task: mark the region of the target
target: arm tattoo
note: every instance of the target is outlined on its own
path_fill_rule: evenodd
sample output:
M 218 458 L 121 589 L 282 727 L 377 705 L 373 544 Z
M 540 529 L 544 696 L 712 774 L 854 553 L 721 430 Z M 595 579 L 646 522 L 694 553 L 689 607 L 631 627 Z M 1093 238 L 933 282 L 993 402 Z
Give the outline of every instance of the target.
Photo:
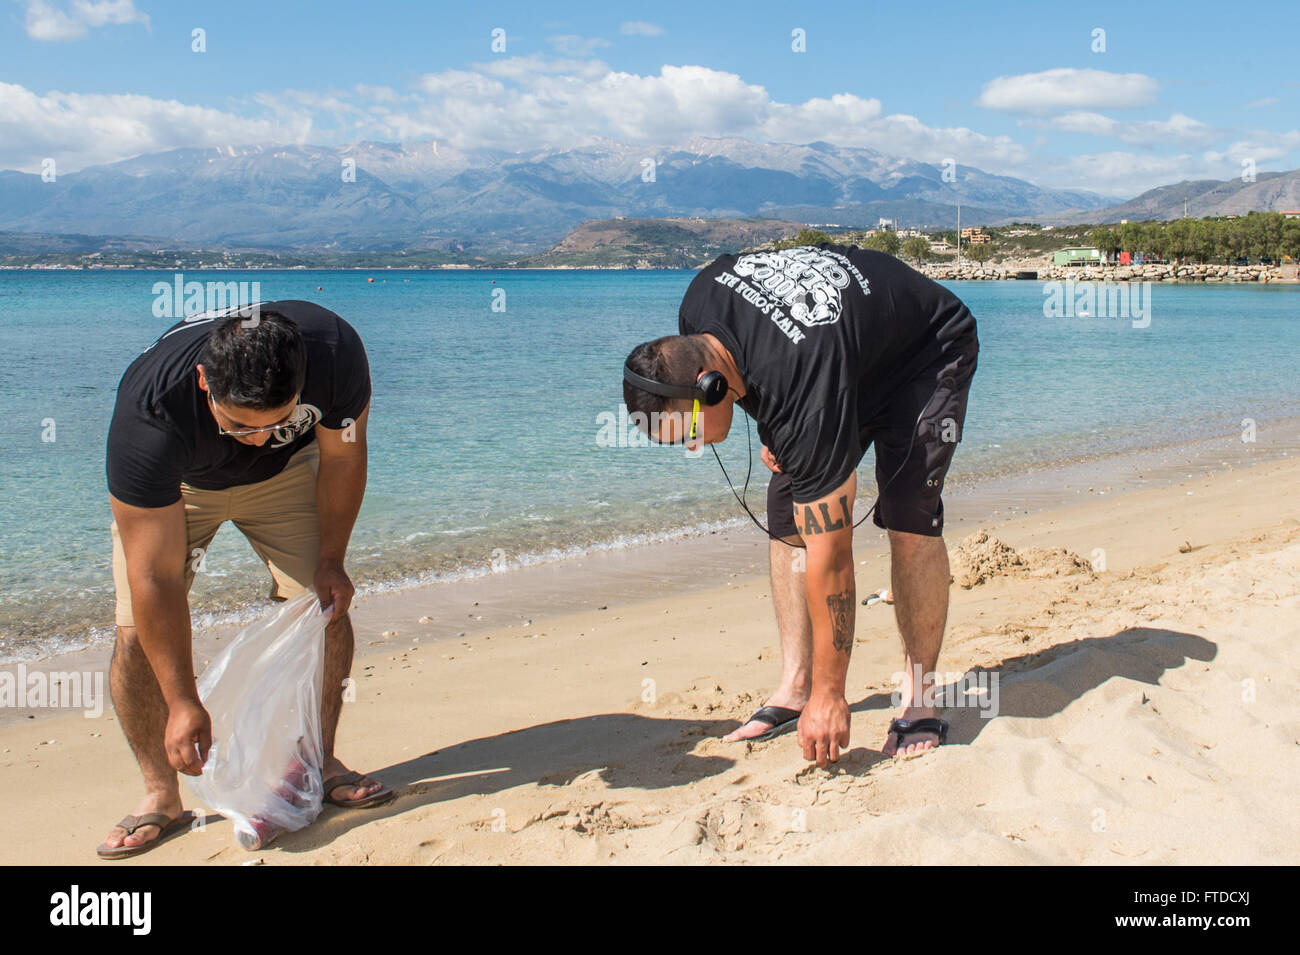
M 854 639 L 853 628 L 855 593 L 850 589 L 837 594 L 828 595 L 826 599 L 831 618 L 832 626 L 833 645 L 836 650 L 851 655 Z

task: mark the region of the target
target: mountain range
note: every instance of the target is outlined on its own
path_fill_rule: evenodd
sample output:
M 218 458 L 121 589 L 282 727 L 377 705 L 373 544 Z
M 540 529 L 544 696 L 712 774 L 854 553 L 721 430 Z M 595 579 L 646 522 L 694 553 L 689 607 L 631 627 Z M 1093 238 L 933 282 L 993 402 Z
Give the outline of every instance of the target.
M 366 142 L 348 146 L 255 146 L 172 150 L 62 174 L 47 183 L 39 174 L 0 172 L 0 231 L 150 237 L 191 246 L 338 250 L 441 249 L 472 254 L 531 254 L 551 248 L 579 222 L 623 216 L 640 218 L 759 217 L 869 228 L 882 216 L 916 228 L 953 227 L 960 200 L 964 225 L 1056 216 L 1104 207 L 1111 200 L 1091 192 L 1045 189 L 1025 181 L 964 166 L 944 167 L 886 156 L 874 150 L 817 143 L 794 145 L 703 138 L 657 151 L 610 141 L 571 149 L 512 153 L 482 149 L 464 150 L 433 142 L 388 143 Z
M 698 138 L 669 148 L 653 149 L 606 140 L 572 149 L 519 152 L 458 148 L 434 142 L 368 142 L 336 147 L 297 145 L 175 149 L 58 175 L 51 183 L 30 172 L 0 171 L 0 232 L 113 237 L 136 246 L 317 251 L 437 250 L 468 257 L 530 256 L 549 250 L 582 221 L 613 219 L 761 218 L 862 229 L 889 217 L 905 228 L 954 228 L 960 201 L 962 225 L 993 225 L 1014 221 L 1067 224 L 1182 216 L 1184 199 L 1192 216 L 1240 213 L 1254 209 L 1300 208 L 1300 172 L 1260 174 L 1253 183 L 1202 181 L 1160 187 L 1129 200 L 1086 191 L 1050 189 L 966 166 L 942 166 L 889 156 L 870 148 L 760 143 L 738 138 Z M 69 247 L 56 240 L 48 251 Z M 24 245 L 39 249 L 35 235 Z

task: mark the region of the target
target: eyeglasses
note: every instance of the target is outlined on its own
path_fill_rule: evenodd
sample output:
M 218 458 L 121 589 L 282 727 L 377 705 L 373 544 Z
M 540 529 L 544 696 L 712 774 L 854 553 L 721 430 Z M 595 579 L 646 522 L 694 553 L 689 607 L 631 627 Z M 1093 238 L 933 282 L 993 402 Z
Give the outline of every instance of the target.
M 234 429 L 228 430 L 222 427 L 217 417 L 218 410 L 211 392 L 209 391 L 209 401 L 213 411 L 219 435 L 223 436 L 240 437 L 266 433 L 272 433 L 285 427 L 293 420 L 297 413 L 300 395 L 295 398 L 294 408 L 290 415 L 280 422 L 272 425 L 263 427 Z

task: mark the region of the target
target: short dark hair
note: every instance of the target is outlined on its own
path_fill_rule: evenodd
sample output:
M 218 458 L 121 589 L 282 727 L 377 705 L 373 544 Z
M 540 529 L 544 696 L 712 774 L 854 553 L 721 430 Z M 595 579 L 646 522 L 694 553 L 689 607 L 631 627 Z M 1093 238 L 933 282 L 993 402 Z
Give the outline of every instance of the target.
M 282 408 L 291 402 L 301 393 L 306 373 L 306 347 L 300 332 L 293 320 L 275 311 L 259 310 L 254 322 L 246 315 L 236 314 L 221 320 L 210 334 L 200 356 L 209 390 L 214 400 L 237 407 L 260 411 Z
M 635 374 L 660 382 L 678 385 L 693 385 L 707 365 L 708 355 L 700 341 L 694 336 L 664 336 L 636 346 L 625 361 L 627 365 Z M 690 410 L 692 404 L 686 399 L 675 399 L 653 394 L 624 380 L 623 388 L 624 402 L 630 415 L 640 412 L 646 421 L 652 420 L 652 415 L 666 412 Z

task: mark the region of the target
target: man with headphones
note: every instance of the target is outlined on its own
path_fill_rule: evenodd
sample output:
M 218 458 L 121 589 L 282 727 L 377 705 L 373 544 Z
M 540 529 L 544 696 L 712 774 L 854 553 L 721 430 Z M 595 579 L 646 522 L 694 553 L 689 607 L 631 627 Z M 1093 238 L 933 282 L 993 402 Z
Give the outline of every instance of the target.
M 944 742 L 947 732 L 930 695 L 946 620 L 950 577 L 943 528 L 942 486 L 962 429 L 979 347 L 974 317 L 956 295 L 885 253 L 824 244 L 720 257 L 701 271 L 689 286 L 679 312 L 679 334 L 644 343 L 632 350 L 624 367 L 624 399 L 629 411 L 659 443 L 714 444 L 727 438 L 736 403 L 757 423 L 764 462 L 772 472 L 767 504 L 773 598 L 783 649 L 782 680 L 765 705 L 726 740 L 765 739 L 796 726 L 805 757 L 825 767 L 848 745 L 850 718 L 845 692 L 857 605 L 852 546 L 858 463 L 874 442 L 878 493 L 873 522 L 888 532 L 896 618 L 906 651 L 901 706 L 881 750 L 887 755 L 913 756 Z

